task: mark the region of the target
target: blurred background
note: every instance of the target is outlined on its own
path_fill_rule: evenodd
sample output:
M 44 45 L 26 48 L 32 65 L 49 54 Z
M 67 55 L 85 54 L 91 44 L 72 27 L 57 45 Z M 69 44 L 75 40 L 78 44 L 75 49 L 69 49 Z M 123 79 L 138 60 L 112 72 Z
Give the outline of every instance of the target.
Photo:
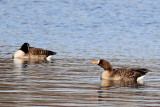
M 0 102 L 0 106 L 82 106 L 125 106 L 129 105 L 136 106 L 159 106 L 160 95 L 159 88 L 160 75 L 159 71 L 160 49 L 160 20 L 160 1 L 144 0 L 123 0 L 119 1 L 115 0 L 37 0 L 0 0 L 0 93 L 1 97 Z M 101 58 L 106 59 L 115 67 L 143 67 L 153 71 L 147 74 L 144 80 L 144 84 L 140 86 L 129 86 L 124 83 L 113 83 L 102 89 L 100 77 L 103 69 L 90 63 L 91 61 L 100 59 Z M 57 52 L 58 54 L 54 56 L 52 62 L 40 61 L 33 61 L 13 60 L 12 56 L 15 51 L 19 49 L 24 42 L 28 42 L 30 46 L 47 49 Z

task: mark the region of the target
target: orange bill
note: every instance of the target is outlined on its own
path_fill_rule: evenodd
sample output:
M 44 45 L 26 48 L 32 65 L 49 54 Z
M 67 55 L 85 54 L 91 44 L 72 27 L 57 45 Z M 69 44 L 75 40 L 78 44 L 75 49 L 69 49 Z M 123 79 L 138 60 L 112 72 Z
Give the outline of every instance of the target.
M 92 61 L 93 64 L 98 64 L 100 62 L 98 61 Z

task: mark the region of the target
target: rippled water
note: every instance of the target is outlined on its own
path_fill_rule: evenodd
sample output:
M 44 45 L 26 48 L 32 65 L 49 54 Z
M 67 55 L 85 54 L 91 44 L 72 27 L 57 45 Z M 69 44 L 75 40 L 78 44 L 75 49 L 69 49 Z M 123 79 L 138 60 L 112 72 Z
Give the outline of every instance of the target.
M 160 44 L 160 5 L 159 7 L 160 1 L 144 0 L 124 0 L 120 1 L 114 0 L 102 0 L 98 1 L 94 0 L 49 0 L 38 1 L 34 0 L 0 0 L 0 97 L 0 106 L 71 106 L 149 106 L 160 106 L 160 81 L 159 76 Z M 100 59 L 101 58 L 107 59 L 115 67 L 144 67 L 151 70 L 146 76 L 144 80 L 144 84 L 140 85 L 130 83 L 101 81 L 100 78 L 103 69 L 90 63 L 91 61 Z M 57 52 L 58 54 L 54 56 L 52 62 L 33 60 L 25 61 L 20 59 L 16 60 L 12 60 L 12 55 L 24 42 L 28 42 L 32 46 L 39 47 Z

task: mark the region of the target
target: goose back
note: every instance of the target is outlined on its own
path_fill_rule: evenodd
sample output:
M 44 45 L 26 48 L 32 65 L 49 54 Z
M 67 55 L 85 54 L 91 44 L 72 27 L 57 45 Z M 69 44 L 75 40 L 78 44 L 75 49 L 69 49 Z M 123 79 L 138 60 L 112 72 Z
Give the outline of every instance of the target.
M 29 47 L 29 51 L 28 54 L 31 55 L 46 55 L 44 56 L 55 55 L 56 53 L 57 52 L 48 51 L 50 50 L 45 50 L 41 48 L 39 48 Z
M 117 69 L 113 69 L 113 73 L 112 73 L 111 77 L 121 77 L 121 79 L 127 79 L 125 78 L 137 80 L 137 78 L 138 78 L 145 75 L 149 70 L 142 68 L 115 68 Z

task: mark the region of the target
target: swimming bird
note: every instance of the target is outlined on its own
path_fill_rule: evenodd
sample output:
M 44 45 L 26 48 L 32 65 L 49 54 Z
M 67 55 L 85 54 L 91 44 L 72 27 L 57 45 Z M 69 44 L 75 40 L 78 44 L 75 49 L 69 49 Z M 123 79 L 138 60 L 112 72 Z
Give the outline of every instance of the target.
M 101 79 L 117 80 L 132 80 L 137 82 L 141 81 L 141 80 L 144 76 L 145 74 L 149 72 L 149 70 L 144 68 L 114 68 L 113 70 L 113 68 L 109 62 L 103 59 L 98 60 L 100 61 L 94 61 L 91 63 L 96 64 L 97 64 L 103 68 L 104 70 L 101 76 Z
M 44 58 L 48 59 L 52 56 L 49 55 L 54 55 L 57 53 L 52 51 L 51 51 L 40 48 L 38 48 L 30 47 L 29 43 L 24 43 L 19 50 L 16 51 L 13 55 L 14 58 L 37 58 L 46 59 Z

